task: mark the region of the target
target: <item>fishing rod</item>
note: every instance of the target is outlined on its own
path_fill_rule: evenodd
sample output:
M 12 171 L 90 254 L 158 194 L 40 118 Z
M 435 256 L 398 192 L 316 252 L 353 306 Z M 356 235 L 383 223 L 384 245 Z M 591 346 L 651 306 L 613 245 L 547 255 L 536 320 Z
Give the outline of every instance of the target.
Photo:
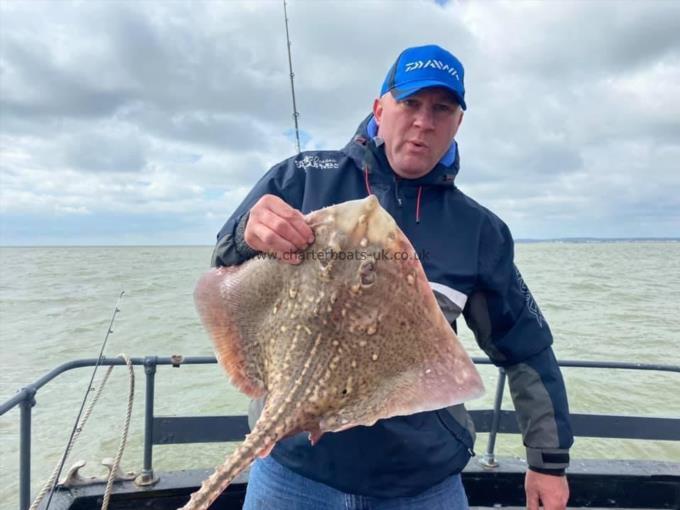
M 298 155 L 301 151 L 299 132 L 298 119 L 300 115 L 298 111 L 297 112 L 294 84 L 294 75 L 292 66 L 291 45 L 289 34 L 287 11 L 287 5 L 286 0 L 283 0 L 284 14 L 285 25 L 288 56 L 290 77 L 293 109 L 293 115 L 295 130 L 297 149 Z
M 107 332 L 101 346 L 98 358 L 93 370 L 87 389 L 83 397 L 80 408 L 70 435 L 66 447 L 55 476 L 49 489 L 49 497 L 44 510 L 48 510 L 60 476 L 71 446 L 80 424 L 82 415 L 88 398 L 93 389 L 93 384 L 96 374 L 101 362 L 109 337 L 113 332 L 112 328 L 117 314 L 120 312 L 119 303 L 125 292 L 123 289 L 118 297 L 109 325 Z

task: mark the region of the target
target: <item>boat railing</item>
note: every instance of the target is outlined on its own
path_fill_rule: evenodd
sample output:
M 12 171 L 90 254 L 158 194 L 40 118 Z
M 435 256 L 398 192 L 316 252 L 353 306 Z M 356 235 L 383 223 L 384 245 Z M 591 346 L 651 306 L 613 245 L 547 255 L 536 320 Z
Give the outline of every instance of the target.
M 246 416 L 158 416 L 154 415 L 155 377 L 158 366 L 204 365 L 217 363 L 214 356 L 169 357 L 147 356 L 142 358 L 131 358 L 132 365 L 144 367 L 146 377 L 143 469 L 137 480 L 141 485 L 153 482 L 153 445 L 240 441 L 249 430 Z M 41 388 L 64 372 L 82 367 L 125 365 L 125 360 L 118 358 L 91 358 L 70 361 L 58 366 L 34 382 L 22 388 L 12 397 L 0 405 L 0 417 L 18 405 L 20 412 L 19 482 L 20 486 L 19 503 L 20 510 L 28 510 L 30 503 L 31 439 L 32 408 L 36 405 L 36 395 Z M 574 435 L 581 437 L 676 441 L 680 441 L 680 418 L 666 417 L 631 416 L 571 413 L 571 419 Z M 486 451 L 480 462 L 490 468 L 496 467 L 495 448 L 497 433 L 520 433 L 514 411 L 502 410 L 502 404 L 506 381 L 505 369 L 500 368 L 494 399 L 493 409 L 469 411 L 478 432 L 489 433 Z M 680 366 L 676 365 L 597 361 L 561 360 L 558 364 L 562 367 L 656 371 L 680 373 Z M 487 358 L 472 358 L 476 364 L 492 364 Z

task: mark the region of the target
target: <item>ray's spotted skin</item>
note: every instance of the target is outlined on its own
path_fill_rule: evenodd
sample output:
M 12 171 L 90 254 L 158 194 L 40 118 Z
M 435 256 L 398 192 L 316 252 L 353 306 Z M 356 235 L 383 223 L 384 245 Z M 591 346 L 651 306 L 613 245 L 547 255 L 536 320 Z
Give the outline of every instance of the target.
M 294 266 L 263 258 L 252 259 L 242 265 L 211 270 L 196 284 L 195 299 L 200 316 L 215 345 L 217 357 L 237 387 L 252 398 L 267 397 L 264 409 L 252 432 L 230 457 L 213 473 L 191 497 L 184 510 L 206 509 L 257 456 L 266 457 L 279 439 L 305 431 L 314 445 L 324 433 L 341 431 L 358 425 L 370 426 L 380 419 L 442 408 L 480 396 L 484 392 L 480 376 L 437 305 L 421 265 L 409 241 L 374 196 L 365 199 L 347 202 L 310 213 L 305 219 L 315 232 L 315 243 L 305 251 L 302 264 Z

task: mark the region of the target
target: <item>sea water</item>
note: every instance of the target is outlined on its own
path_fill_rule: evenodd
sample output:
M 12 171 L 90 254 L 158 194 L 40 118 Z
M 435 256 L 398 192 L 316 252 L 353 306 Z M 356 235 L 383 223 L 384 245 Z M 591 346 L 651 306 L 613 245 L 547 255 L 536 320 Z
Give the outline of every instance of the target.
M 97 357 L 120 293 L 124 291 L 105 355 L 212 355 L 211 343 L 199 323 L 191 295 L 196 281 L 209 265 L 211 247 L 0 247 L 0 402 L 9 398 L 18 390 L 67 360 Z M 516 263 L 554 333 L 554 351 L 559 359 L 623 361 L 680 365 L 680 242 L 549 242 L 516 244 Z M 572 412 L 680 417 L 680 375 L 669 373 L 563 368 Z M 32 481 L 34 494 L 52 470 L 64 448 L 93 369 L 67 371 L 38 392 L 33 410 Z M 157 415 L 200 415 L 245 414 L 247 399 L 231 386 L 217 365 L 157 368 L 155 410 Z M 88 460 L 85 475 L 104 475 L 101 459 L 115 456 L 127 405 L 127 369 L 115 368 L 100 400 L 73 451 L 67 467 L 79 459 Z M 572 458 L 636 458 L 680 461 L 680 446 L 676 443 L 578 438 L 572 450 Z M 0 418 L 0 509 L 18 507 L 19 411 L 17 407 Z M 218 444 L 155 446 L 153 456 L 155 470 L 212 467 L 222 462 L 231 445 Z M 122 461 L 122 469 L 138 471 L 142 466 L 144 371 L 138 366 L 129 443 Z M 491 407 L 498 372 L 494 367 L 480 366 L 488 395 L 469 404 L 469 408 Z M 502 456 L 523 456 L 523 449 L 520 435 L 502 435 L 497 442 L 497 453 Z M 472 356 L 484 356 L 463 323 L 458 327 L 462 341 Z M 483 454 L 487 437 L 479 435 L 476 451 Z M 503 408 L 512 408 L 507 390 Z M 100 368 L 98 381 L 106 371 Z

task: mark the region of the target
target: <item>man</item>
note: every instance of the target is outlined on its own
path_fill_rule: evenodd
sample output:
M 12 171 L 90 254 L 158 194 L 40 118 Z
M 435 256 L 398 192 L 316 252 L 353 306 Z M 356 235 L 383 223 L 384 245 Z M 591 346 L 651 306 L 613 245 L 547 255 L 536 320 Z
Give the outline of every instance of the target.
M 569 462 L 568 450 L 573 441 L 563 380 L 552 351 L 550 329 L 513 263 L 513 240 L 507 227 L 498 217 L 463 194 L 453 183 L 460 165 L 455 137 L 466 109 L 463 66 L 451 53 L 434 45 L 403 50 L 390 69 L 370 115 L 344 150 L 304 152 L 273 167 L 259 182 L 220 231 L 212 262 L 216 266 L 240 264 L 260 251 L 277 254 L 283 262 L 300 263 L 289 253 L 302 251 L 315 239 L 302 214 L 325 206 L 374 194 L 403 230 L 418 253 L 425 253 L 422 263 L 440 305 L 452 326 L 461 312 L 482 347 L 494 363 L 505 368 L 527 451 L 526 495 L 528 508 L 563 509 L 569 496 L 564 472 Z M 304 433 L 280 441 L 267 458 L 256 461 L 251 471 L 245 509 L 307 510 L 374 509 L 438 510 L 468 508 L 459 475 L 472 454 L 474 432 L 463 406 L 447 409 L 381 420 L 371 427 L 357 427 L 338 433 L 326 434 L 312 447 Z

